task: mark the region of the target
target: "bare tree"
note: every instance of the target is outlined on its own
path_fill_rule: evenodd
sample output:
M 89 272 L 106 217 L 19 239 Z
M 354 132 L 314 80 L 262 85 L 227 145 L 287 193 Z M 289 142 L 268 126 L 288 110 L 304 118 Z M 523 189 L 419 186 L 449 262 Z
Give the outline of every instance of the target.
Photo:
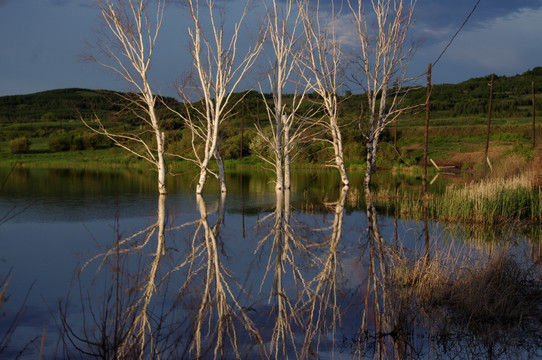
M 154 165 L 158 173 L 158 189 L 160 194 L 166 194 L 166 176 L 167 170 L 165 162 L 165 134 L 161 127 L 158 115 L 156 111 L 157 97 L 151 88 L 148 76 L 156 43 L 162 22 L 166 0 L 96 0 L 104 22 L 104 31 L 99 33 L 96 46 L 93 48 L 95 55 L 87 53 L 86 58 L 101 65 L 117 74 L 135 88 L 135 93 L 128 95 L 121 95 L 128 103 L 128 107 L 144 126 L 140 132 L 114 132 L 107 129 L 99 117 L 95 116 L 95 125 L 80 117 L 84 123 L 95 132 L 106 136 L 119 146 Z M 154 138 L 154 142 L 148 138 L 149 132 Z
M 305 52 L 300 62 L 308 71 L 304 79 L 309 85 L 311 89 L 321 97 L 327 120 L 321 123 L 330 137 L 329 141 L 333 148 L 335 166 L 338 168 L 343 186 L 349 186 L 350 183 L 345 165 L 341 130 L 338 123 L 339 117 L 338 108 L 339 102 L 338 93 L 343 84 L 342 77 L 343 71 L 341 63 L 342 57 L 341 47 L 336 34 L 336 25 L 339 14 L 335 12 L 334 2 L 331 2 L 331 11 L 321 13 L 319 1 L 311 14 L 309 1 L 305 0 L 300 6 L 304 29 Z
M 381 138 L 382 133 L 387 125 L 394 121 L 406 109 L 401 106 L 402 94 L 401 89 L 407 80 L 406 71 L 413 50 L 412 46 L 405 46 L 407 39 L 407 33 L 413 21 L 413 12 L 417 0 L 371 0 L 372 14 L 368 17 L 366 13 L 363 0 L 352 1 L 348 3 L 352 12 L 361 48 L 360 53 L 354 60 L 355 65 L 359 68 L 359 77 L 354 75 L 353 80 L 365 91 L 368 102 L 368 117 L 366 133 L 367 165 L 364 181 L 364 190 L 368 192 L 371 179 L 376 167 L 377 151 Z M 391 92 L 390 87 L 397 86 L 397 91 Z M 369 23 L 374 20 L 376 27 L 370 27 Z
M 242 24 L 248 12 L 248 0 L 239 18 L 232 30 L 232 34 L 228 41 L 224 39 L 225 28 L 224 21 L 226 15 L 215 8 L 215 0 L 206 0 L 205 4 L 208 12 L 205 20 L 209 22 L 209 34 L 205 33 L 202 26 L 201 6 L 198 0 L 186 0 L 187 10 L 192 22 L 189 32 L 193 67 L 192 78 L 197 97 L 202 100 L 199 104 L 195 104 L 191 95 L 186 87 L 180 88 L 179 92 L 185 101 L 187 108 L 184 114 L 178 113 L 191 131 L 192 139 L 193 157 L 180 156 L 185 159 L 194 162 L 201 169 L 196 189 L 196 194 L 201 194 L 207 178 L 207 173 L 212 173 L 209 167 L 210 160 L 215 156 L 219 169 L 219 175 L 214 174 L 219 180 L 222 192 L 226 191 L 223 160 L 219 152 L 219 133 L 223 123 L 231 114 L 236 104 L 232 104 L 232 94 L 255 62 L 262 48 L 262 44 L 259 40 L 240 57 L 238 53 L 239 47 L 238 43 Z
M 259 154 L 262 159 L 272 165 L 276 173 L 276 189 L 290 188 L 290 164 L 294 156 L 293 152 L 294 144 L 298 143 L 307 129 L 304 125 L 307 117 L 296 114 L 305 98 L 308 86 L 300 89 L 296 86 L 294 92 L 288 104 L 285 100 L 284 94 L 288 84 L 293 84 L 292 76 L 298 68 L 297 64 L 299 57 L 296 53 L 297 32 L 301 20 L 299 13 L 294 20 L 291 12 L 297 10 L 293 0 L 282 2 L 272 0 L 270 4 L 266 4 L 266 30 L 267 38 L 271 45 L 272 52 L 269 56 L 270 69 L 267 76 L 272 99 L 271 105 L 264 96 L 264 102 L 271 127 L 271 135 L 266 134 L 262 127 L 257 123 L 257 132 L 271 148 L 271 157 Z M 261 94 L 265 92 L 260 88 Z

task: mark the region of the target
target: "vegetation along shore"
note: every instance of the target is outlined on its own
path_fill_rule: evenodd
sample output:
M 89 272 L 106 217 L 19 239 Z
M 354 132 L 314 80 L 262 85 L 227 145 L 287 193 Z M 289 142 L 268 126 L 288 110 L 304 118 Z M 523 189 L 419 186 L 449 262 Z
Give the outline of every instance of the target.
M 533 102 L 531 83 L 542 84 L 542 68 L 536 68 L 520 75 L 495 77 L 495 85 L 488 155 L 492 168 L 488 169 L 484 157 L 488 101 L 488 77 L 474 78 L 458 84 L 434 85 L 431 94 L 431 116 L 428 137 L 428 156 L 431 166 L 430 175 L 448 176 L 452 182 L 443 194 L 429 194 L 429 215 L 440 220 L 491 224 L 519 220 L 539 221 L 540 217 L 540 183 L 542 166 L 540 125 L 535 124 L 533 145 L 532 111 L 542 111 L 542 101 Z M 84 166 L 89 167 L 112 166 L 149 167 L 146 163 L 133 154 L 116 147 L 112 141 L 86 127 L 80 118 L 89 119 L 99 116 L 109 128 L 136 133 L 141 127 L 138 118 L 125 111 L 125 96 L 116 92 L 79 89 L 60 89 L 33 94 L 0 97 L 0 166 Z M 227 167 L 263 167 L 267 165 L 258 155 L 266 145 L 257 134 L 257 125 L 264 132 L 270 132 L 261 93 L 234 93 L 234 108 L 221 137 L 221 150 Z M 405 95 L 404 104 L 415 107 L 386 128 L 379 148 L 377 168 L 420 174 L 423 165 L 424 109 L 413 106 L 424 102 L 425 88 L 411 88 Z M 340 97 L 339 110 L 346 166 L 351 171 L 365 169 L 366 147 L 359 115 L 365 96 L 347 93 Z M 182 112 L 185 105 L 173 98 L 162 98 L 158 108 L 167 137 L 166 154 L 181 154 L 191 151 L 191 133 L 183 121 L 171 111 Z M 316 130 L 302 138 L 292 168 L 319 169 L 327 167 L 333 156 L 332 150 Z M 423 202 L 418 191 L 400 189 L 399 205 L 402 216 L 421 216 Z M 377 190 L 379 201 L 392 205 L 397 203 L 395 189 L 381 188 Z M 190 162 L 171 156 L 168 160 L 170 172 L 193 166 Z M 308 108 L 319 102 L 319 96 L 309 95 L 303 106 Z

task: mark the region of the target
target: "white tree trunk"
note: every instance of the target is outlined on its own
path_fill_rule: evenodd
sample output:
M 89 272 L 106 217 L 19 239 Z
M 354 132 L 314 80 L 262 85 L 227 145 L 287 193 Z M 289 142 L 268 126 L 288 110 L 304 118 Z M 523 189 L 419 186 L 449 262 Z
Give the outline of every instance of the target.
M 342 186 L 350 186 L 350 183 L 345 163 L 344 158 L 344 154 L 341 133 L 335 117 L 331 122 L 331 130 L 333 142 L 333 146 L 335 159 L 335 163 L 339 171 L 341 179 Z
M 282 116 L 279 114 L 275 114 L 276 122 L 275 127 L 275 134 L 273 148 L 274 146 L 275 160 L 276 182 L 275 190 L 282 190 L 284 185 L 284 165 L 282 136 L 283 130 Z M 280 102 L 276 108 L 280 108 L 282 106 Z
M 201 194 L 205 183 L 211 157 L 215 156 L 218 166 L 218 178 L 222 192 L 226 192 L 224 162 L 218 153 L 218 137 L 224 120 L 231 116 L 236 104 L 232 97 L 236 88 L 243 79 L 256 60 L 262 48 L 261 41 L 256 41 L 254 47 L 244 48 L 245 52 L 243 56 L 239 56 L 240 47 L 238 43 L 241 27 L 249 8 L 247 3 L 232 28 L 226 28 L 225 5 L 220 5 L 221 9 L 216 9 L 217 0 L 208 0 L 201 4 L 196 0 L 186 0 L 186 8 L 192 23 L 188 31 L 190 39 L 191 54 L 193 61 L 193 76 L 197 83 L 195 93 L 188 93 L 186 88 L 180 88 L 179 92 L 185 100 L 188 115 L 177 113 L 187 124 L 192 133 L 194 157 L 190 157 L 182 155 L 178 156 L 197 164 L 200 169 L 200 174 L 196 189 L 196 194 Z M 200 147 L 194 139 L 203 139 L 205 155 L 200 154 Z M 195 95 L 202 100 L 195 105 L 193 101 Z M 203 106 L 204 110 L 198 107 L 199 103 Z M 188 89 L 195 89 L 191 85 Z
M 131 93 L 118 95 L 130 104 L 128 110 L 135 112 L 145 128 L 144 132 L 153 131 L 156 141 L 156 150 L 147 139 L 134 132 L 113 132 L 107 129 L 97 116 L 94 118 L 99 128 L 89 125 L 85 119 L 80 118 L 88 127 L 100 134 L 107 136 L 114 144 L 147 161 L 154 166 L 158 174 L 158 190 L 160 195 L 167 195 L 166 180 L 167 167 L 165 160 L 165 134 L 160 128 L 159 119 L 155 113 L 156 97 L 151 88 L 148 77 L 148 72 L 162 22 L 166 2 L 162 0 L 149 1 L 145 0 L 95 0 L 102 16 L 104 32 L 99 34 L 97 43 L 91 50 L 101 55 L 97 58 L 93 55 L 87 54 L 89 60 L 97 63 L 117 74 L 135 88 Z M 154 22 L 150 22 L 148 11 L 156 13 L 150 17 L 154 18 Z
M 277 191 L 283 189 L 284 180 L 283 167 L 283 161 L 282 157 L 277 157 L 275 161 L 276 182 L 276 184 L 275 188 Z
M 359 78 L 354 74 L 353 79 L 366 92 L 368 103 L 367 158 L 367 166 L 364 179 L 364 189 L 367 197 L 370 190 L 370 182 L 376 167 L 377 150 L 383 129 L 397 118 L 405 109 L 399 106 L 404 92 L 398 91 L 407 79 L 406 72 L 414 47 L 404 48 L 408 30 L 413 22 L 413 13 L 417 0 L 371 0 L 371 7 L 374 14 L 368 16 L 366 10 L 366 2 L 362 0 L 351 0 L 348 4 L 352 13 L 361 51 L 352 63 L 356 63 L 359 71 L 351 72 L 360 74 Z M 394 95 L 388 99 L 388 87 L 396 77 Z M 367 26 L 375 18 L 375 28 Z
M 202 194 L 203 190 L 207 177 L 207 168 L 202 166 L 200 169 L 200 173 L 198 181 L 196 187 L 196 194 L 198 195 Z
M 158 190 L 160 195 L 166 195 L 167 193 L 166 180 L 166 176 L 167 170 L 165 162 L 165 133 L 162 131 L 156 131 L 157 145 L 157 155 L 158 159 L 157 159 L 158 183 Z
M 366 165 L 366 169 L 363 183 L 364 187 L 365 194 L 370 194 L 370 185 L 373 174 L 376 168 L 377 155 L 377 151 L 379 138 L 379 133 L 378 136 L 368 138 L 367 147 L 366 145 L 367 150 Z

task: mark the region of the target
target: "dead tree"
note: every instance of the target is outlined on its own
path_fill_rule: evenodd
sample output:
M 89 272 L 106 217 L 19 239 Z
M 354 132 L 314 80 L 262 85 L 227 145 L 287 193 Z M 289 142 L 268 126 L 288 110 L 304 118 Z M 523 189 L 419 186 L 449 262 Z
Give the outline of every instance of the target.
M 215 0 L 206 0 L 205 5 L 201 6 L 198 0 L 186 0 L 187 11 L 192 23 L 188 31 L 190 38 L 190 52 L 193 59 L 193 70 L 188 79 L 195 93 L 191 94 L 188 87 L 179 87 L 179 92 L 187 107 L 185 114 L 178 113 L 183 119 L 186 125 L 191 131 L 193 156 L 179 156 L 196 164 L 199 168 L 200 173 L 196 189 L 196 194 L 201 194 L 207 178 L 208 173 L 212 173 L 208 165 L 214 156 L 217 161 L 219 170 L 219 174 L 214 174 L 219 180 L 222 192 L 226 191 L 224 168 L 224 163 L 219 151 L 219 133 L 224 122 L 231 114 L 237 103 L 232 104 L 232 94 L 253 65 L 261 50 L 263 44 L 259 40 L 242 55 L 238 53 L 240 47 L 238 43 L 242 24 L 248 12 L 249 2 L 245 3 L 245 7 L 231 31 L 232 35 L 229 39 L 225 40 L 225 14 L 220 10 L 215 9 Z M 202 21 L 208 22 L 208 34 L 204 30 Z M 194 96 L 201 100 L 197 105 L 193 101 Z M 208 13 L 204 16 L 200 11 L 205 7 Z
M 341 62 L 343 57 L 340 44 L 336 35 L 336 24 L 339 14 L 335 13 L 333 1 L 331 4 L 332 8 L 331 12 L 320 13 L 320 6 L 318 2 L 313 14 L 310 13 L 308 1 L 304 1 L 300 6 L 303 21 L 305 50 L 301 58 L 300 63 L 308 72 L 299 72 L 305 75 L 304 79 L 313 91 L 320 96 L 327 120 L 321 123 L 329 137 L 334 153 L 334 165 L 339 171 L 343 186 L 349 186 L 350 183 L 345 165 L 341 130 L 339 124 L 339 115 L 338 110 L 339 100 L 338 93 L 343 84 L 342 78 L 343 72 Z
M 103 121 L 96 115 L 93 122 L 80 118 L 92 130 L 109 138 L 114 144 L 151 163 L 156 168 L 158 175 L 158 190 L 160 194 L 167 194 L 166 177 L 167 169 L 165 161 L 165 134 L 161 126 L 159 117 L 156 110 L 158 99 L 150 86 L 149 73 L 152 58 L 162 22 L 166 0 L 96 0 L 104 23 L 103 31 L 98 34 L 96 45 L 92 49 L 92 53 L 85 54 L 85 59 L 99 64 L 115 73 L 128 82 L 135 89 L 133 93 L 120 95 L 127 103 L 127 109 L 142 122 L 141 131 L 121 132 L 116 132 L 105 127 Z
M 368 16 L 366 12 L 363 0 L 349 0 L 349 6 L 352 12 L 360 46 L 360 54 L 354 57 L 353 63 L 356 68 L 354 73 L 361 76 L 352 75 L 353 81 L 365 91 L 368 103 L 367 114 L 368 118 L 365 136 L 367 140 L 366 147 L 367 152 L 366 159 L 367 166 L 364 181 L 364 191 L 368 192 L 371 179 L 376 167 L 377 153 L 382 133 L 387 125 L 394 121 L 398 116 L 406 110 L 401 104 L 403 93 L 401 89 L 407 80 L 406 71 L 413 50 L 413 46 L 406 46 L 408 31 L 413 22 L 413 12 L 417 0 L 370 0 L 372 13 Z M 389 91 L 396 84 L 397 92 Z M 369 24 L 374 20 L 374 27 Z
M 258 134 L 269 147 L 271 156 L 264 154 L 258 154 L 262 159 L 272 165 L 276 175 L 276 189 L 290 188 L 290 170 L 291 162 L 295 156 L 294 146 L 303 136 L 307 116 L 298 116 L 297 112 L 305 97 L 308 87 L 296 86 L 290 101 L 286 101 L 284 96 L 287 86 L 295 83 L 292 79 L 294 73 L 298 68 L 299 57 L 296 51 L 297 34 L 301 19 L 293 0 L 282 2 L 271 0 L 270 4 L 265 3 L 266 11 L 265 23 L 267 40 L 270 44 L 271 52 L 268 56 L 270 66 L 267 76 L 268 84 L 272 97 L 272 101 L 268 102 L 261 87 L 260 91 L 263 95 L 271 131 L 271 135 L 265 133 L 260 124 L 256 124 Z M 293 18 L 292 14 L 297 12 L 297 17 Z

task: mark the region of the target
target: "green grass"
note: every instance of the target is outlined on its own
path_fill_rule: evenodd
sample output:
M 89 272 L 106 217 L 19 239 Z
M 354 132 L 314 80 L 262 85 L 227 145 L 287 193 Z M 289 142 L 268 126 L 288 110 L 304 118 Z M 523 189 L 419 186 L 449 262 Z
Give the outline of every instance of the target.
M 124 165 L 145 166 L 141 161 L 117 148 L 53 153 L 49 151 L 49 141 L 56 136 L 78 136 L 83 130 L 76 129 L 62 134 L 51 135 L 47 134 L 41 137 L 29 137 L 31 142 L 30 152 L 21 156 L 11 154 L 8 140 L 0 141 L 0 164 L 9 164 L 15 161 L 35 165 L 60 164 L 64 166 L 86 164 L 109 165 L 113 164 Z M 486 129 L 485 124 L 487 118 L 474 116 L 458 118 L 452 117 L 430 119 L 429 150 L 428 157 L 435 160 L 445 160 L 458 153 L 478 151 L 482 150 L 485 144 Z M 392 147 L 393 139 L 393 126 L 388 129 L 380 146 L 377 166 L 382 169 L 408 170 L 419 167 L 423 158 L 424 126 L 423 116 L 419 114 L 414 117 L 398 123 L 398 155 Z M 519 118 L 496 118 L 492 120 L 491 139 L 491 146 L 502 145 L 513 146 L 505 155 L 518 154 L 527 159 L 532 159 L 536 154 L 529 149 L 531 143 L 530 132 L 530 118 L 523 117 Z M 349 169 L 361 170 L 365 168 L 365 145 L 351 141 L 345 143 L 346 162 Z M 268 166 L 254 155 L 238 159 L 226 158 L 226 166 L 231 168 L 238 167 L 255 167 Z M 294 168 L 323 168 L 327 157 L 317 159 L 310 163 L 311 156 L 301 156 L 305 162 L 292 164 Z M 44 121 L 20 125 L 35 130 L 47 125 Z M 81 127 L 80 123 L 76 121 L 64 121 L 65 127 Z M 190 163 L 174 161 L 175 166 L 190 166 Z M 475 168 L 474 164 L 466 164 L 464 168 Z M 537 143 L 542 143 L 542 136 L 538 135 Z
M 516 223 L 525 220 L 539 221 L 541 207 L 539 190 L 534 188 L 521 177 L 518 177 L 507 181 L 489 181 L 463 187 L 453 186 L 447 189 L 446 193 L 433 202 L 432 211 L 436 217 L 442 220 L 466 223 L 475 223 L 489 226 L 500 223 Z
M 428 214 L 433 219 L 445 222 L 478 225 L 488 227 L 500 225 L 508 225 L 521 224 L 526 222 L 535 223 L 542 221 L 542 192 L 536 186 L 535 173 L 528 172 L 508 178 L 485 179 L 465 185 L 448 185 L 442 193 L 431 193 L 427 201 Z M 380 206 L 395 210 L 404 217 L 422 219 L 424 206 L 423 199 L 418 190 L 408 191 L 401 190 L 397 195 L 393 189 L 380 189 L 376 196 Z
M 22 164 L 30 166 L 60 166 L 117 165 L 145 166 L 146 163 L 133 157 L 128 155 L 120 149 L 103 149 L 79 151 L 68 151 L 51 153 L 43 149 L 43 144 L 35 149 L 33 144 L 31 147 L 32 152 L 26 154 L 14 155 L 10 153 L 7 156 L 3 145 L 0 154 L 0 165 L 8 165 L 16 162 Z M 41 148 L 43 151 L 37 151 Z

